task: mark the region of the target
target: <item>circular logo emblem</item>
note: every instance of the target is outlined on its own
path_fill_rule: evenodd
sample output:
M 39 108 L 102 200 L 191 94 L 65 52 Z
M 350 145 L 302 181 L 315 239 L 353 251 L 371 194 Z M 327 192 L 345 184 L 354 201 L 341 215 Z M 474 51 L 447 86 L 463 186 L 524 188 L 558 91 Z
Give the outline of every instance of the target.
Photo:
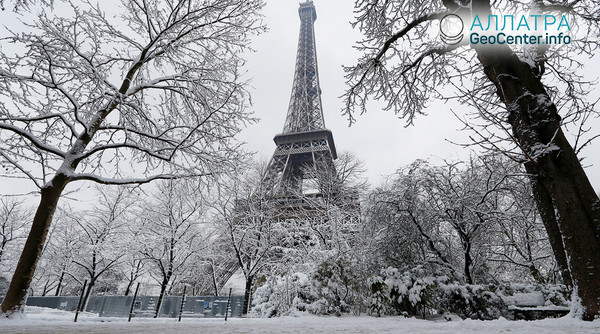
M 440 21 L 440 33 L 442 41 L 447 44 L 452 45 L 457 44 L 463 40 L 463 36 L 464 25 L 462 19 L 458 15 L 454 14 L 446 14 Z

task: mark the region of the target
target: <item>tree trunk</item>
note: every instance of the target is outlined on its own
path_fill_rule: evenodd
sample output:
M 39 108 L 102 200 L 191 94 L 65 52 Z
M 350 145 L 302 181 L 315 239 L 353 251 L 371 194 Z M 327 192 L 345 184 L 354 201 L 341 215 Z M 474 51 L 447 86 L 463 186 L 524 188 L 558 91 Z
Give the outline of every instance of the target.
M 68 178 L 63 174 L 57 174 L 41 191 L 41 199 L 34 218 L 33 223 L 11 281 L 9 288 L 1 306 L 1 310 L 7 317 L 16 312 L 22 312 L 27 294 L 28 289 L 32 281 L 37 263 L 42 251 L 52 219 L 54 213 L 58 202 L 63 190 L 68 182 Z
M 473 284 L 473 280 L 471 272 L 470 267 L 472 263 L 472 260 L 470 252 L 471 248 L 471 245 L 469 241 L 463 241 L 464 261 L 464 270 L 465 280 L 467 284 Z
M 124 293 L 124 296 L 128 296 L 130 292 L 132 286 L 134 282 L 134 281 L 129 280 L 128 284 Z
M 561 150 L 557 152 L 543 157 L 535 164 L 529 161 L 525 166 L 529 173 L 534 175 L 534 184 L 552 197 L 553 210 L 557 213 L 556 219 L 548 222 L 548 224 L 557 224 L 562 236 L 562 243 L 566 256 L 568 270 L 561 269 L 563 280 L 570 275 L 576 292 L 584 307 L 584 320 L 593 320 L 595 315 L 600 314 L 600 242 L 597 227 L 600 217 L 598 207 L 598 200 L 574 152 L 561 131 L 559 131 L 554 141 Z M 570 283 L 568 277 L 565 284 Z M 538 202 L 544 201 L 536 198 Z
M 88 285 L 81 304 L 82 308 L 81 311 L 83 311 L 86 309 L 88 300 L 91 293 L 91 291 L 95 284 L 96 278 L 92 278 L 91 280 L 90 278 L 90 282 Z
M 64 279 L 65 272 L 63 271 L 62 271 L 60 276 L 59 279 L 56 290 L 55 295 L 55 296 L 59 296 L 61 291 L 62 283 Z
M 49 283 L 49 279 L 47 279 L 44 285 L 42 293 L 41 297 L 42 296 L 46 296 L 47 292 L 51 289 L 48 288 Z
M 537 206 L 543 211 L 542 217 L 550 235 L 556 236 L 556 231 L 552 230 L 557 224 L 561 235 L 568 266 L 574 286 L 574 291 L 581 300 L 583 319 L 592 320 L 600 311 L 600 216 L 599 201 L 573 149 L 565 137 L 560 126 L 560 116 L 540 80 L 533 72 L 529 65 L 523 62 L 507 47 L 502 48 L 495 45 L 494 48 L 476 48 L 477 54 L 487 76 L 495 85 L 498 93 L 509 110 L 508 122 L 518 143 L 530 160 L 525 163 L 526 171 L 531 175 L 533 187 L 536 191 L 534 195 Z M 560 252 L 560 242 L 551 240 L 555 254 Z M 551 209 L 555 214 L 555 220 L 548 213 Z
M 551 245 L 563 282 L 569 290 L 572 290 L 572 282 L 562 238 L 554 208 L 551 194 L 547 192 L 539 182 L 537 182 L 535 177 L 531 179 L 532 188 L 537 207 L 541 217 Z
M 214 296 L 218 296 L 219 290 L 218 285 L 215 268 L 214 267 L 214 263 L 211 262 L 211 267 L 212 277 L 214 292 Z
M 154 318 L 158 318 L 160 311 L 161 306 L 164 296 L 167 286 L 169 282 L 170 277 L 168 278 L 164 278 L 161 285 L 161 288 L 159 296 L 156 307 Z
M 2 260 L 5 248 L 6 248 L 7 240 L 8 239 L 4 236 L 3 237 L 3 239 L 1 243 L 0 244 L 0 263 L 2 263 Z M 4 232 L 3 234 L 4 235 Z
M 246 278 L 246 280 L 243 306 L 242 315 L 247 315 L 248 311 L 250 300 L 252 285 L 254 277 L 251 275 Z
M 135 282 L 135 281 L 139 276 L 140 269 L 141 265 L 141 260 L 138 260 L 137 263 L 134 270 L 133 268 L 131 272 L 130 271 L 130 275 L 129 279 L 128 284 L 125 291 L 125 296 L 128 296 L 132 287 Z

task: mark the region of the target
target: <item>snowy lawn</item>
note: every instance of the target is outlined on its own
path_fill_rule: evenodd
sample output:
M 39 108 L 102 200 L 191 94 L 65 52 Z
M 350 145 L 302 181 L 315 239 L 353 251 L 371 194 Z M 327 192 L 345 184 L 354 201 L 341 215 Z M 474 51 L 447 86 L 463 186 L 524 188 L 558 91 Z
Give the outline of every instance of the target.
M 172 318 L 150 319 L 133 319 L 129 324 L 125 318 L 100 318 L 93 314 L 80 314 L 78 323 L 73 323 L 73 313 L 36 307 L 28 307 L 25 315 L 17 319 L 0 319 L 0 333 L 6 334 L 11 333 L 150 333 L 301 333 L 305 334 L 316 333 L 442 333 L 446 334 L 459 333 L 533 333 L 537 334 L 554 333 L 600 333 L 600 320 L 592 322 L 585 322 L 569 318 L 539 320 L 541 321 L 509 321 L 504 319 L 492 321 L 464 321 L 442 322 L 396 317 L 375 318 L 366 316 L 356 317 L 319 317 L 315 316 L 285 317 L 267 319 L 249 318 L 232 318 L 226 322 L 222 319 L 210 319 L 184 318 L 181 323 Z

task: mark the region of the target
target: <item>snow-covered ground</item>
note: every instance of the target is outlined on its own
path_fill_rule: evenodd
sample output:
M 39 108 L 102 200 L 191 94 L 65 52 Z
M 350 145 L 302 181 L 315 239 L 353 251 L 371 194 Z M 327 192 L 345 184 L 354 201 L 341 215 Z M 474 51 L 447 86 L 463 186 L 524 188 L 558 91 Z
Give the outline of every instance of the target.
M 510 321 L 503 319 L 492 321 L 461 321 L 443 322 L 395 317 L 376 318 L 367 316 L 355 317 L 318 317 L 314 316 L 284 317 L 267 319 L 249 318 L 231 318 L 226 322 L 222 319 L 196 319 L 184 318 L 181 323 L 172 318 L 150 319 L 132 319 L 132 323 L 122 318 L 100 318 L 93 314 L 81 314 L 77 323 L 72 322 L 74 313 L 36 307 L 28 307 L 26 314 L 16 319 L 0 319 L 0 333 L 83 333 L 87 334 L 98 333 L 222 333 L 330 333 L 442 333 L 446 334 L 487 333 L 533 333 L 537 334 L 556 333 L 600 333 L 600 320 L 592 322 L 584 322 L 570 318 L 550 319 L 535 321 Z

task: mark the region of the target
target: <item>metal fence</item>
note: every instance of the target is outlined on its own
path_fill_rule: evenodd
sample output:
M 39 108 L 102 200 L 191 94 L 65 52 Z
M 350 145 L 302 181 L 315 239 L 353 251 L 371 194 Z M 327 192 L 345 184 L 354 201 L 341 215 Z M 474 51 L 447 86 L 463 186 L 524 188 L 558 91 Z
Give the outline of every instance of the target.
M 227 306 L 227 296 L 186 296 L 181 317 L 224 317 Z M 88 312 L 97 313 L 102 317 L 128 317 L 133 300 L 133 296 L 90 296 L 85 311 Z M 33 306 L 45 307 L 70 311 L 75 311 L 79 300 L 78 296 L 52 296 L 36 297 L 32 296 L 27 299 L 26 305 Z M 158 296 L 137 296 L 134 302 L 132 317 L 153 317 L 155 313 L 156 307 L 158 300 Z M 168 296 L 163 298 L 162 304 L 160 308 L 159 317 L 178 317 L 181 305 L 181 296 Z M 242 317 L 243 303 L 244 296 L 231 296 L 228 316 L 233 317 Z

